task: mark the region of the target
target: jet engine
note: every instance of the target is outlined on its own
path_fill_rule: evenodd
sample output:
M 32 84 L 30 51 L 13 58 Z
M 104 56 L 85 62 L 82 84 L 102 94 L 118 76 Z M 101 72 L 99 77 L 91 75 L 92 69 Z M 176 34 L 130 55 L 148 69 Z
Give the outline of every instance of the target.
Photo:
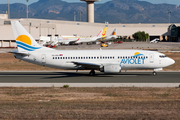
M 117 64 L 111 64 L 109 65 L 105 65 L 101 68 L 100 69 L 101 72 L 108 73 L 120 73 L 121 71 L 121 65 Z

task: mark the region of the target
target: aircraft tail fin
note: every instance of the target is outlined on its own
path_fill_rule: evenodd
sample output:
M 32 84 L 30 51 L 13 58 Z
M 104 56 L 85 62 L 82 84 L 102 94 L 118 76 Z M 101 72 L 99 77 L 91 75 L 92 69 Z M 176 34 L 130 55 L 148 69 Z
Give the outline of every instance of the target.
M 105 37 L 106 36 L 107 28 L 106 26 L 103 30 L 102 37 Z
M 114 30 L 111 35 L 111 36 L 116 35 L 117 35 L 117 29 L 114 29 Z
M 103 30 L 101 30 L 97 35 L 97 37 L 101 37 L 102 35 Z
M 11 21 L 11 23 L 13 30 L 16 41 L 17 47 L 18 47 L 18 51 L 21 52 L 34 51 L 41 48 L 42 46 L 39 45 L 35 40 L 26 30 L 21 24 L 19 21 Z

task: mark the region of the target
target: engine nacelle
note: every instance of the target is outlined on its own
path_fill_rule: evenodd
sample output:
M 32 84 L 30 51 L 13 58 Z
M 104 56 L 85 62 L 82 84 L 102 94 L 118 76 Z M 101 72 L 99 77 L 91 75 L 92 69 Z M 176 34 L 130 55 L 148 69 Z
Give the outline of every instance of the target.
M 118 64 L 111 64 L 109 65 L 104 65 L 100 70 L 101 72 L 108 73 L 120 73 L 121 71 L 121 66 Z

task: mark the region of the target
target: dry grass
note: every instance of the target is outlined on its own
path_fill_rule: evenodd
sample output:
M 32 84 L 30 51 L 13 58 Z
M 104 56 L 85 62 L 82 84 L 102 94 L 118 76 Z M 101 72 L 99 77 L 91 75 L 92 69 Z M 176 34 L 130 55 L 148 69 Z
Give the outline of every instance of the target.
M 175 64 L 172 65 L 166 68 L 163 69 L 166 70 L 170 70 L 179 71 L 180 69 L 180 53 L 170 53 L 166 52 L 165 54 L 167 54 L 165 55 L 175 60 Z
M 22 61 L 15 58 L 14 59 L 14 55 L 9 53 L 0 53 L 0 71 L 16 70 L 20 70 L 33 71 L 31 70 L 36 71 L 59 71 L 59 69 L 57 69 L 49 68 L 33 64 Z M 176 62 L 175 64 L 166 68 L 163 69 L 166 71 L 172 70 L 179 71 L 180 69 L 180 53 L 165 53 L 167 56 L 175 60 Z
M 180 112 L 180 88 L 138 88 L 134 87 L 126 88 L 121 87 L 117 88 L 53 88 L 55 87 L 47 88 L 21 88 L 23 87 L 15 88 L 7 88 L 3 87 L 5 88 L 0 88 L 0 119 L 30 119 L 28 120 L 37 119 L 96 119 L 130 119 L 128 120 L 136 119 L 140 120 L 144 119 L 148 120 L 155 119 L 170 119 L 179 120 L 180 118 L 179 112 Z M 39 66 L 15 59 L 12 54 L 4 53 L 0 53 L 0 70 L 46 70 L 53 71 L 58 69 L 53 69 Z M 166 55 L 173 58 L 177 63 L 169 67 L 165 68 L 165 70 L 180 70 L 180 53 L 166 53 Z
M 0 53 L 0 69 L 1 71 L 16 70 L 20 70 L 33 71 L 31 70 L 36 71 L 52 71 L 50 70 L 54 71 L 58 71 L 58 69 L 55 69 L 41 66 L 26 62 L 23 61 L 18 59 L 14 58 L 14 55 L 9 53 Z
M 0 119 L 139 119 L 172 119 L 176 120 L 180 119 L 180 114 L 179 116 L 180 108 L 180 93 L 179 88 L 138 88 L 134 87 L 128 88 L 75 88 L 57 88 L 51 87 L 53 88 L 0 88 Z

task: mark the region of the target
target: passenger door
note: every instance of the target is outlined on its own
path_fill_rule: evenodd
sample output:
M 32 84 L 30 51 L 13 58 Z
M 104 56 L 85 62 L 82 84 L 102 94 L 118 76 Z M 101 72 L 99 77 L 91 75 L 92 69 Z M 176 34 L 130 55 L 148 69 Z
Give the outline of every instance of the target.
M 154 63 L 154 54 L 152 53 L 150 53 L 149 58 L 150 63 Z

